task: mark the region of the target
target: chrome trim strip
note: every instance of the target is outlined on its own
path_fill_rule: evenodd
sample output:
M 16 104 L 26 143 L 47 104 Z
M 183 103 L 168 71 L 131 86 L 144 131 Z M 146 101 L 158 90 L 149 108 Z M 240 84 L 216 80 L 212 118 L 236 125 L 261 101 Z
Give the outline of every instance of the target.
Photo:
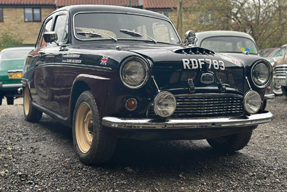
M 244 127 L 256 125 L 270 122 L 273 118 L 272 113 L 268 112 L 263 113 L 251 115 L 239 118 L 202 118 L 170 119 L 163 122 L 159 122 L 152 119 L 144 118 L 146 119 L 129 119 L 113 117 L 106 117 L 102 118 L 102 124 L 107 127 L 123 129 L 194 129 L 209 128 L 240 127 Z
M 14 70 L 8 70 L 8 73 L 14 73 L 21 72 L 22 74 L 23 70 L 21 69 L 18 69 Z
M 94 79 L 103 80 L 110 80 L 110 78 L 107 78 L 99 76 L 86 74 L 80 74 L 78 77 L 92 78 Z
M 275 94 L 265 94 L 264 97 L 264 99 L 274 99 L 275 98 Z
M 18 88 L 22 87 L 22 86 L 21 82 L 20 84 L 4 84 L 3 83 L 2 88 Z

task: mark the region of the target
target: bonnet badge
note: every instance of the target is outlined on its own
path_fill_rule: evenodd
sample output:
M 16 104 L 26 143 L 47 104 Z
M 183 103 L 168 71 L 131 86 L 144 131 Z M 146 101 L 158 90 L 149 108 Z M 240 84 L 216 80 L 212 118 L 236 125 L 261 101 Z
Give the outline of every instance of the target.
M 214 82 L 214 74 L 212 73 L 203 73 L 201 76 L 201 83 L 208 84 L 210 84 Z

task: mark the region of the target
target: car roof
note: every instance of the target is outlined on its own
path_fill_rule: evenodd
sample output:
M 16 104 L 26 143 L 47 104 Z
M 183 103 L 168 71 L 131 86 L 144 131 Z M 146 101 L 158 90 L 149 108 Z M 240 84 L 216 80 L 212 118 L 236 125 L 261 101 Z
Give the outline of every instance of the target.
M 6 48 L 1 51 L 2 52 L 11 51 L 15 51 L 23 49 L 27 50 L 25 49 L 30 49 L 31 50 L 35 48 L 36 47 L 13 47 L 9 48 Z
M 103 5 L 71 5 L 73 6 L 69 6 L 63 7 L 51 13 L 52 14 L 59 11 L 64 11 L 64 10 L 69 12 L 72 14 L 74 14 L 78 12 L 83 12 L 87 11 L 88 12 L 92 11 L 107 12 L 112 12 L 137 14 L 160 18 L 160 19 L 169 20 L 169 18 L 162 14 L 151 11 L 146 10 L 142 9 L 126 7 L 119 6 Z
M 200 42 L 204 39 L 210 37 L 223 36 L 227 36 L 242 37 L 250 39 L 254 42 L 255 42 L 251 35 L 248 34 L 243 32 L 235 31 L 229 31 L 219 30 L 217 31 L 209 31 L 197 32 L 196 35 L 197 39 L 198 37 L 198 42 Z

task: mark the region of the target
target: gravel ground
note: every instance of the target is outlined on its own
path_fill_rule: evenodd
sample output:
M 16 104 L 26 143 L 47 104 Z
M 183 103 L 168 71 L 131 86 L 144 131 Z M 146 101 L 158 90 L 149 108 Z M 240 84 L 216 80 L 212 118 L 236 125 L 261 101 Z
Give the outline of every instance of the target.
M 259 126 L 255 131 L 247 147 L 237 153 L 230 155 L 217 153 L 210 148 L 206 141 L 181 141 L 159 142 L 123 140 L 119 140 L 114 155 L 109 163 L 99 166 L 86 166 L 78 160 L 73 147 L 71 130 L 57 122 L 45 114 L 39 123 L 30 123 L 23 120 L 22 106 L 21 102 L 13 106 L 0 105 L 0 191 L 102 191 L 234 191 L 287 191 L 287 132 L 286 128 L 287 98 L 280 96 L 268 103 L 267 109 L 273 113 L 275 118 L 271 123 Z

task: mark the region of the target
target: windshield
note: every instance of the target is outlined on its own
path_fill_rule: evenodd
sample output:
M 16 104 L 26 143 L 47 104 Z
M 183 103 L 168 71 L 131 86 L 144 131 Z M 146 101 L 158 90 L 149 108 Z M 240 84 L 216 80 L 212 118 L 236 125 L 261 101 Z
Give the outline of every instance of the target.
M 280 50 L 280 56 L 284 56 L 286 52 L 287 48 L 287 47 L 281 47 Z
M 258 54 L 258 52 L 256 46 L 252 40 L 242 37 L 232 37 L 228 36 L 222 37 L 212 37 L 204 39 L 201 43 L 201 47 L 206 48 L 212 50 L 216 52 L 232 52 L 236 53 L 240 52 L 244 52 L 246 51 L 252 54 Z
M 32 49 L 33 48 L 29 49 L 31 48 L 27 49 L 22 49 L 6 50 L 1 52 L 1 54 L 0 58 L 3 60 L 9 60 L 24 59 L 26 58 L 28 54 Z
M 277 57 L 282 56 L 282 54 L 280 50 L 281 49 L 278 49 L 274 51 L 267 57 Z
M 147 41 L 168 43 L 175 44 L 179 44 L 180 40 L 177 35 L 171 23 L 167 21 L 154 18 L 136 15 L 125 14 L 115 13 L 81 13 L 76 15 L 74 19 L 75 27 L 75 35 L 78 39 L 85 40 L 100 40 L 111 39 L 115 40 L 122 39 Z

